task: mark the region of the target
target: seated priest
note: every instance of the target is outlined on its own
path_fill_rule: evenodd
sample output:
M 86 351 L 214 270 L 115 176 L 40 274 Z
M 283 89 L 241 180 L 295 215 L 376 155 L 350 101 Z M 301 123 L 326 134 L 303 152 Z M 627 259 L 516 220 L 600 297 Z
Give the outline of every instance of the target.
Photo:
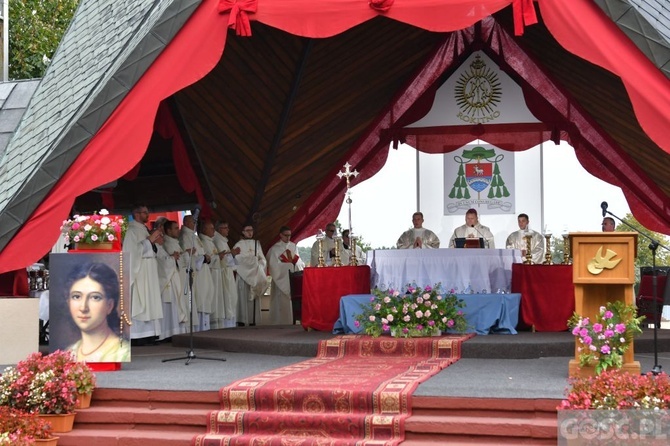
M 493 235 L 489 228 L 479 223 L 477 210 L 471 208 L 466 212 L 465 219 L 466 223 L 463 225 L 456 228 L 450 240 L 449 245 L 450 248 L 456 248 L 455 240 L 458 238 L 472 238 L 476 239 L 480 238 L 484 239 L 484 248 L 495 248 L 494 236 Z
M 430 230 L 422 226 L 424 219 L 422 212 L 415 212 L 412 217 L 413 228 L 410 229 L 402 233 L 397 242 L 397 249 L 428 249 L 432 248 L 436 249 L 440 247 L 440 242 L 438 236 Z
M 333 264 L 336 252 L 335 247 L 337 242 L 341 263 L 345 264 L 342 258 L 342 254 L 344 250 L 344 247 L 341 239 L 335 239 L 336 231 L 336 226 L 333 222 L 326 225 L 325 236 L 322 241 L 323 256 L 325 264 L 329 266 Z M 319 251 L 319 240 L 316 240 L 312 246 L 310 260 L 310 266 L 315 267 L 318 265 Z
M 526 237 L 530 236 L 530 250 L 533 264 L 542 264 L 544 257 L 544 253 L 545 239 L 541 234 L 529 228 L 529 219 L 527 214 L 523 213 L 518 215 L 518 222 L 519 230 L 514 232 L 509 235 L 506 241 L 506 249 L 520 249 L 525 260 L 527 252 L 527 244 Z

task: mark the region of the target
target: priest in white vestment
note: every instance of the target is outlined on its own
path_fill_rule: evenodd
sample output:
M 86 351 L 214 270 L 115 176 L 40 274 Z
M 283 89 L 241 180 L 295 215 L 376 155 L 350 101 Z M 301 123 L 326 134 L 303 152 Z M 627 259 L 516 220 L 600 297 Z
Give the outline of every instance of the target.
M 216 228 L 216 232 L 212 238 L 219 254 L 221 270 L 223 292 L 224 304 L 224 320 L 223 324 L 224 328 L 235 327 L 237 318 L 238 296 L 234 273 L 236 266 L 234 256 L 240 253 L 239 247 L 232 251 L 228 242 L 229 227 L 228 222 L 219 222 Z
M 266 275 L 266 259 L 263 253 L 260 242 L 253 239 L 254 233 L 253 225 L 245 225 L 242 232 L 243 238 L 235 244 L 234 249 L 239 248 L 240 252 L 235 258 L 237 265 L 237 282 L 238 298 L 237 321 L 238 325 L 253 325 L 260 322 L 261 298 L 268 286 Z
M 529 228 L 529 219 L 527 214 L 521 213 L 518 217 L 518 225 L 520 229 L 510 234 L 506 241 L 506 249 L 521 249 L 523 259 L 525 260 L 527 252 L 527 245 L 526 236 L 530 236 L 530 250 L 533 264 L 540 264 L 544 261 L 545 245 L 545 238 L 539 233 Z
M 186 300 L 179 264 L 181 249 L 175 237 L 178 233 L 178 223 L 162 217 L 156 221 L 163 233 L 164 241 L 162 245 L 158 247 L 157 257 L 158 261 L 158 269 L 163 309 L 163 318 L 161 339 L 165 339 L 177 334 L 188 332 L 188 309 L 184 304 Z M 172 236 L 168 235 L 169 231 Z
M 455 238 L 471 238 L 475 239 L 482 238 L 484 239 L 485 248 L 495 248 L 494 236 L 488 227 L 480 224 L 478 220 L 478 212 L 474 209 L 469 209 L 466 213 L 465 219 L 466 224 L 460 226 L 455 229 L 449 243 L 449 248 L 455 248 Z
M 214 290 L 209 263 L 209 259 L 205 252 L 202 242 L 197 236 L 195 232 L 195 228 L 196 222 L 191 214 L 184 217 L 179 237 L 180 246 L 182 247 L 185 268 L 191 268 L 193 280 L 191 293 L 192 297 L 192 311 L 197 311 L 198 317 L 193 319 L 194 331 L 205 331 L 210 329 L 210 314 L 212 310 L 214 294 Z
M 325 264 L 330 266 L 333 263 L 336 252 L 335 251 L 336 242 L 335 238 L 336 230 L 336 225 L 333 223 L 329 223 L 326 227 L 325 236 L 322 241 L 322 245 L 324 260 Z M 319 250 L 319 242 L 318 240 L 314 242 L 311 251 L 310 266 L 314 267 L 318 266 Z M 340 260 L 344 266 L 346 264 L 342 259 L 342 255 L 344 247 L 340 238 L 337 242 L 339 249 Z
M 402 233 L 397 242 L 397 249 L 437 249 L 440 245 L 440 241 L 437 235 L 432 231 L 423 227 L 424 218 L 422 212 L 415 212 L 412 217 L 413 228 L 410 229 Z
M 292 306 L 291 298 L 290 279 L 289 274 L 293 272 L 300 271 L 304 268 L 304 263 L 297 253 L 297 249 L 296 244 L 290 241 L 291 233 L 291 229 L 286 226 L 281 226 L 279 234 L 280 240 L 271 247 L 267 254 L 268 269 L 272 279 L 270 299 L 270 320 L 272 325 L 289 325 L 293 324 Z
M 352 244 L 349 234 L 350 233 L 349 229 L 342 230 L 342 240 L 344 251 L 342 258 L 343 265 L 349 265 L 351 261 L 352 254 L 355 253 L 357 261 L 357 265 L 366 265 L 366 256 L 360 246 L 356 244 Z
M 212 306 L 210 316 L 210 329 L 223 328 L 225 316 L 223 289 L 221 270 L 221 264 L 218 250 L 213 240 L 215 232 L 214 225 L 211 220 L 204 220 L 200 231 L 198 235 L 203 245 L 205 253 L 210 258 L 209 267 L 212 278 L 213 290 L 213 295 Z
M 150 234 L 148 229 L 145 225 L 149 219 L 148 207 L 142 205 L 135 205 L 132 212 L 133 219 L 129 223 L 122 246 L 123 252 L 129 253 L 132 271 L 130 288 L 131 298 L 131 339 L 137 339 L 161 336 L 162 303 L 159 286 L 158 266 L 156 256 L 157 244 L 162 243 L 162 235 L 160 231 L 155 231 Z

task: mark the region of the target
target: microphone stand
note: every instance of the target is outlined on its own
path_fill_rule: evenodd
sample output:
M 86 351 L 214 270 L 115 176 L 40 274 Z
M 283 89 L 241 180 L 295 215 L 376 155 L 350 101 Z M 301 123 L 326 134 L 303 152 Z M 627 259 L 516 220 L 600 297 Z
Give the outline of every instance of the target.
M 653 305 L 654 327 L 653 332 L 654 336 L 654 340 L 653 344 L 654 348 L 654 365 L 651 371 L 652 375 L 658 375 L 662 372 L 662 367 L 658 362 L 658 336 L 657 332 L 659 324 L 660 316 L 658 313 L 657 288 L 656 250 L 660 246 L 669 251 L 670 249 L 648 235 L 640 231 L 611 212 L 604 208 L 602 213 L 608 214 L 617 219 L 621 223 L 630 228 L 635 232 L 651 241 L 648 247 L 652 254 L 652 295 Z
M 187 284 L 185 284 L 184 294 L 188 294 L 189 326 L 190 324 L 189 333 L 189 348 L 186 353 L 186 356 L 161 360 L 163 363 L 173 361 L 186 359 L 185 365 L 189 365 L 190 361 L 194 359 L 198 359 L 221 361 L 225 361 L 227 360 L 224 358 L 198 357 L 194 351 L 193 342 L 193 264 L 193 260 L 195 252 L 196 234 L 194 230 L 192 240 L 192 252 L 189 256 L 189 264 L 186 271 L 188 278 Z M 197 227 L 198 222 L 195 218 L 195 227 Z

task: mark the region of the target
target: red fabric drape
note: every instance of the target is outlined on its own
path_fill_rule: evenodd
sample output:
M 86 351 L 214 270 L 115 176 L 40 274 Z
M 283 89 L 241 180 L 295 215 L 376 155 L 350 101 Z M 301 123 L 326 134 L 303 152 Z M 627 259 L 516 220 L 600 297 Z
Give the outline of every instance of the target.
M 158 104 L 176 91 L 199 80 L 213 68 L 220 58 L 225 44 L 230 12 L 218 13 L 219 0 L 203 0 L 190 19 L 131 91 L 30 218 L 0 254 L 0 272 L 27 266 L 47 252 L 57 237 L 61 222 L 67 215 L 76 196 L 120 177 L 138 163 L 146 150 Z M 670 152 L 670 83 L 591 0 L 570 0 L 569 5 L 563 0 L 537 0 L 543 19 L 558 42 L 569 51 L 620 76 L 626 87 L 642 128 L 666 152 Z M 258 0 L 257 12 L 249 18 L 296 35 L 318 38 L 328 37 L 342 32 L 380 14 L 364 0 Z M 386 17 L 429 30 L 443 32 L 463 29 L 511 4 L 514 0 L 395 0 L 391 8 L 383 13 Z M 384 165 L 390 139 L 380 141 L 381 129 L 388 128 L 410 105 L 403 102 L 418 97 L 410 94 L 396 100 L 341 163 L 349 159 L 368 178 Z M 343 186 L 337 186 L 336 167 L 332 174 L 312 196 L 295 219 L 304 235 L 312 235 L 317 225 L 308 223 L 322 213 L 334 219 L 343 199 Z M 669 226 L 670 216 L 665 197 L 653 197 L 654 207 L 663 210 L 651 230 Z M 639 220 L 643 220 L 644 206 L 632 202 L 631 208 Z M 530 23 L 528 1 L 521 0 L 524 24 Z M 423 79 L 417 78 L 418 83 L 431 84 Z
M 205 199 L 200 183 L 193 169 L 190 159 L 189 159 L 183 139 L 167 104 L 163 102 L 159 106 L 154 126 L 154 130 L 164 139 L 170 139 L 172 142 L 172 149 L 173 161 L 180 185 L 184 191 L 191 193 L 195 192 L 199 204 L 201 208 L 201 218 L 211 218 L 212 214 L 211 208 Z

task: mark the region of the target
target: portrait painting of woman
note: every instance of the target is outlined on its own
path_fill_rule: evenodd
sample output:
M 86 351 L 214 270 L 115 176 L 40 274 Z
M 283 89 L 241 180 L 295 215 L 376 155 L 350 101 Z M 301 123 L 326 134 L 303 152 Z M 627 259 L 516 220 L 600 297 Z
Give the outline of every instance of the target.
M 51 305 L 56 304 L 58 311 L 51 316 L 55 325 L 51 325 L 52 339 L 57 344 L 56 348 L 71 350 L 79 361 L 90 362 L 128 362 L 131 358 L 130 342 L 121 331 L 119 307 L 121 286 L 117 271 L 105 262 L 97 261 L 95 256 L 67 254 L 67 264 L 56 268 L 60 275 L 58 289 L 51 289 Z

